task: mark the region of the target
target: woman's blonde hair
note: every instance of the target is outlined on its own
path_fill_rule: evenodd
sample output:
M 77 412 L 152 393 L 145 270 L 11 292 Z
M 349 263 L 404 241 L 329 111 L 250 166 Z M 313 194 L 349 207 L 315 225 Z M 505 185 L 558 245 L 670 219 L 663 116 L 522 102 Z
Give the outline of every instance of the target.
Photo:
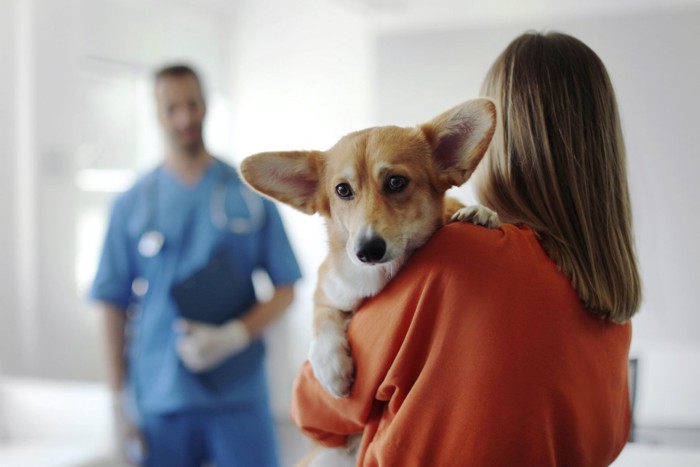
M 525 224 L 533 228 L 548 254 L 570 279 L 587 309 L 619 323 L 626 321 L 637 311 L 641 300 L 641 285 L 635 254 L 626 170 L 626 156 L 614 91 L 603 63 L 593 51 L 579 40 L 561 33 L 526 33 L 513 41 L 498 58 L 487 75 L 481 93 L 495 100 L 499 113 L 496 133 L 476 178 L 477 192 L 481 202 L 497 211 L 503 221 Z

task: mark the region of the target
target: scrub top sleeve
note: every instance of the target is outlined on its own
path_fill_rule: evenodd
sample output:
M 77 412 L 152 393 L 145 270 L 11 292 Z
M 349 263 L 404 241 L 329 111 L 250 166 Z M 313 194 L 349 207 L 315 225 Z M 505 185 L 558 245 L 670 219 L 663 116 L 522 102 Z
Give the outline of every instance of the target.
M 292 284 L 301 277 L 301 273 L 278 211 L 272 202 L 264 200 L 266 216 L 265 224 L 261 236 L 262 240 L 261 247 L 261 262 L 260 266 L 267 272 L 274 286 L 288 285 Z
M 130 263 L 131 252 L 129 250 L 129 240 L 126 232 L 127 216 L 125 197 L 121 196 L 114 201 L 104 243 L 96 275 L 89 294 L 90 298 L 99 301 L 111 303 L 124 310 L 128 307 L 131 296 L 131 287 L 133 279 L 132 267 Z

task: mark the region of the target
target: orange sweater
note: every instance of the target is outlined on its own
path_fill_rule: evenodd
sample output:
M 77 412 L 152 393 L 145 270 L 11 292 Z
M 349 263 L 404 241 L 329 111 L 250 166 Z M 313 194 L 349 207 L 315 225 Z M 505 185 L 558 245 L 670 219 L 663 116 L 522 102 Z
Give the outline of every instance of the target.
M 419 250 L 381 294 L 367 301 L 352 319 L 348 333 L 356 368 L 356 379 L 349 398 L 334 399 L 318 385 L 307 362 L 295 381 L 291 417 L 306 434 L 329 446 L 341 445 L 346 435 L 365 429 L 357 465 L 368 466 L 608 466 L 623 448 L 630 428 L 627 373 L 631 326 L 612 324 L 585 311 L 569 281 L 548 258 L 530 229 L 507 225 L 494 231 L 468 224 L 451 224 L 441 229 L 428 244 Z

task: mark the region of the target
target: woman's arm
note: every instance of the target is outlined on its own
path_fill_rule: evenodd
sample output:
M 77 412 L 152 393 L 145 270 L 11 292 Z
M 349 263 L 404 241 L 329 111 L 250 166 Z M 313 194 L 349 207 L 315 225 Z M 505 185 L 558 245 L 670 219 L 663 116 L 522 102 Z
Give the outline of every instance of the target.
M 397 356 L 407 343 L 407 334 L 416 312 L 426 301 L 421 298 L 435 290 L 440 290 L 436 283 L 442 279 L 426 262 L 411 260 L 405 269 L 377 296 L 367 300 L 354 315 L 350 322 L 348 334 L 352 355 L 355 361 L 355 380 L 348 398 L 334 398 L 318 383 L 308 362 L 304 364 L 294 383 L 292 406 L 292 417 L 297 426 L 306 434 L 327 446 L 339 446 L 345 444 L 347 436 L 362 431 L 371 417 L 380 415 L 388 401 L 402 382 L 396 377 L 403 371 L 395 365 Z M 410 337 L 414 341 L 418 337 L 414 334 Z

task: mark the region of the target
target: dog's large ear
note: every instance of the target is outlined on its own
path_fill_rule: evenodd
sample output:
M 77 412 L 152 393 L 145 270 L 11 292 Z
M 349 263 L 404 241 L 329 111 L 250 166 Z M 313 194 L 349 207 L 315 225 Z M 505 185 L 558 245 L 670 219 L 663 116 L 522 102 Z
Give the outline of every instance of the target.
M 321 159 L 322 153 L 318 151 L 292 151 L 288 152 L 266 152 L 253 155 L 243 160 L 240 168 L 243 178 L 251 187 L 264 195 L 289 205 L 307 214 L 314 214 L 318 209 L 318 190 Z
M 469 178 L 476 168 L 486 151 L 494 133 L 496 124 L 496 107 L 490 99 L 480 98 L 465 102 L 445 112 L 427 123 L 423 124 L 420 128 L 432 146 L 436 167 L 450 185 L 461 185 Z

